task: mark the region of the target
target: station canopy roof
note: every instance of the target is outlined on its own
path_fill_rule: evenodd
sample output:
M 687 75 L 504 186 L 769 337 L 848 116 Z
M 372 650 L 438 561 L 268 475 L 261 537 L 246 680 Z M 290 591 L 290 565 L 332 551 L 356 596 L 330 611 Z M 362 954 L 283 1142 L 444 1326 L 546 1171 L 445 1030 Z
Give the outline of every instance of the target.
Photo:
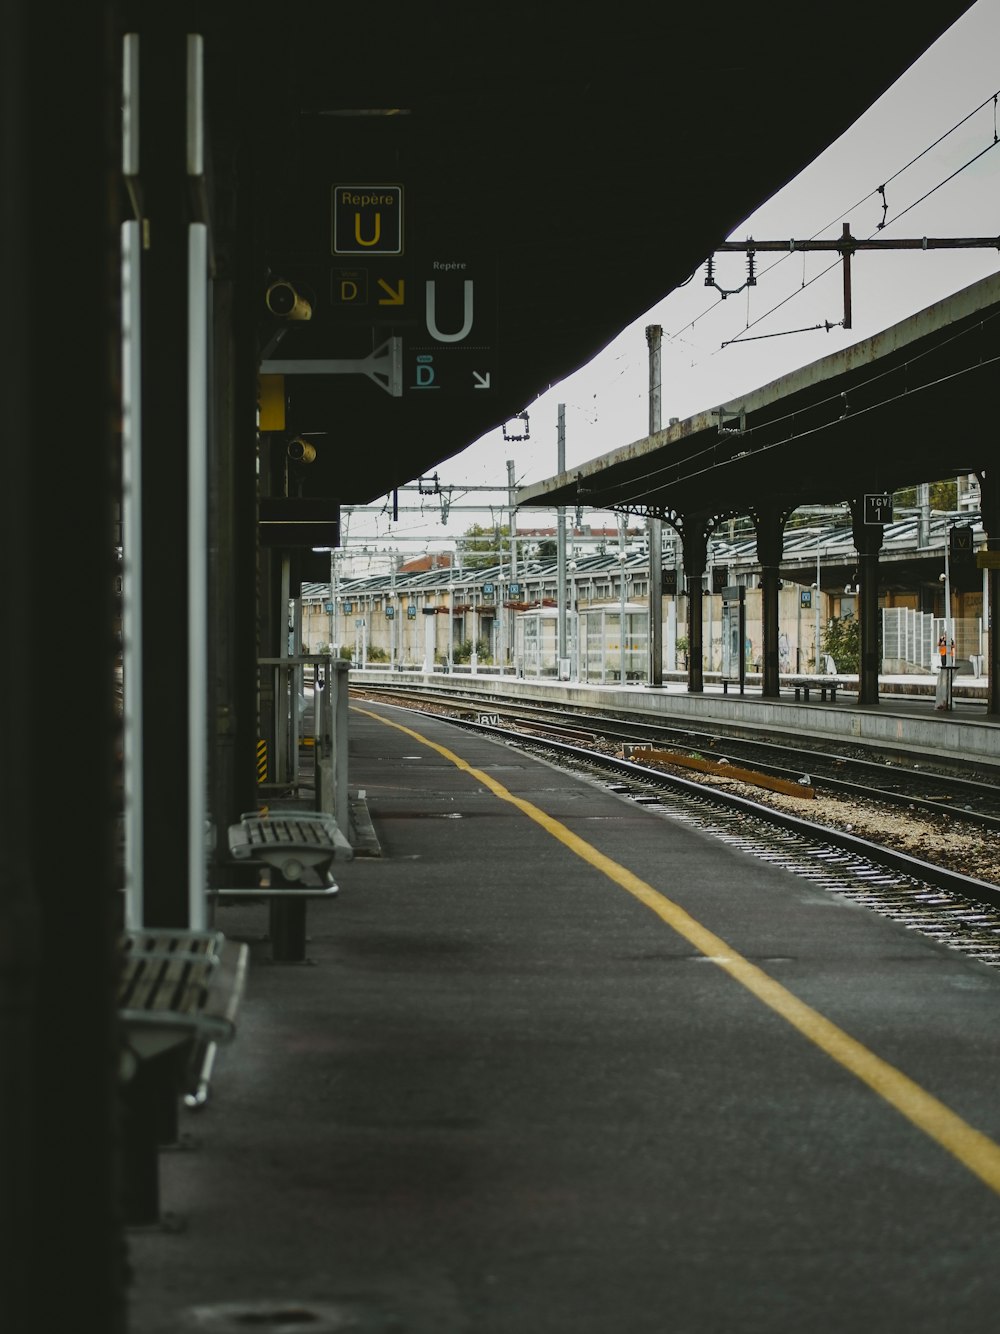
M 542 391 L 579 368 L 695 270 L 739 223 L 836 140 L 970 5 L 948 1 L 927 7 L 868 6 L 860 20 L 833 13 L 821 22 L 782 0 L 759 12 L 728 0 L 707 6 L 522 4 L 289 4 L 261 18 L 257 6 L 220 5 L 221 19 L 206 31 L 209 107 L 217 196 L 216 229 L 225 231 L 227 185 L 252 160 L 259 351 L 264 361 L 358 362 L 358 372 L 287 375 L 287 431 L 313 440 L 318 456 L 303 480 L 304 492 L 363 504 L 423 474 L 527 408 Z M 265 291 L 277 279 L 308 295 L 313 317 L 307 322 L 282 322 L 265 309 Z
M 1000 353 L 1000 275 L 994 273 L 877 334 L 787 374 L 762 387 L 517 492 L 520 507 L 583 505 L 681 521 L 687 516 L 726 517 L 770 509 L 790 513 L 802 505 L 830 504 L 893 492 L 911 485 L 985 470 L 995 456 L 995 441 L 981 426 L 982 404 L 990 401 Z

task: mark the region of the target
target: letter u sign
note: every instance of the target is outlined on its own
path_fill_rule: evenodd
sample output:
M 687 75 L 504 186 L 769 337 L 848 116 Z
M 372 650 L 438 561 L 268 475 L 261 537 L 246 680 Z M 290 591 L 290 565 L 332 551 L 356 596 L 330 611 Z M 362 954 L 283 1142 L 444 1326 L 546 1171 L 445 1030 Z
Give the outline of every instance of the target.
M 468 337 L 473 325 L 474 315 L 474 280 L 465 279 L 463 283 L 463 324 L 457 332 L 442 332 L 437 326 L 437 303 L 436 280 L 427 280 L 426 285 L 426 325 L 428 332 L 436 341 L 449 343 L 461 341 Z
M 378 246 L 381 239 L 382 227 L 382 216 L 379 211 L 365 220 L 367 226 L 371 234 L 367 236 L 363 235 L 362 213 L 355 213 L 354 234 L 355 240 L 359 246 L 369 248 Z

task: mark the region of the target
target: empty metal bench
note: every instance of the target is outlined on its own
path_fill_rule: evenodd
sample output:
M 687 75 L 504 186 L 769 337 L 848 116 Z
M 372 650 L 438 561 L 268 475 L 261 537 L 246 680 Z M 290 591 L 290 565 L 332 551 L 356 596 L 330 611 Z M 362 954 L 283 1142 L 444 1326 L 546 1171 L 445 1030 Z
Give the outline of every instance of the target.
M 122 1083 L 125 1216 L 130 1225 L 159 1222 L 159 1148 L 177 1141 L 177 1111 L 181 1093 L 192 1108 L 205 1104 L 217 1044 L 233 1039 L 236 1015 L 244 990 L 248 956 L 248 946 L 227 940 L 222 932 L 140 928 L 122 935 L 117 1001 L 121 1040 L 119 1071 Z
M 266 897 L 269 901 L 273 958 L 282 961 L 302 961 L 305 957 L 305 912 L 307 899 L 333 896 L 339 891 L 331 869 L 333 862 L 353 859 L 353 849 L 332 816 L 326 813 L 305 811 L 247 812 L 228 831 L 230 853 L 236 861 L 267 868 L 270 883 L 247 889 L 222 889 L 215 892 L 222 897 Z

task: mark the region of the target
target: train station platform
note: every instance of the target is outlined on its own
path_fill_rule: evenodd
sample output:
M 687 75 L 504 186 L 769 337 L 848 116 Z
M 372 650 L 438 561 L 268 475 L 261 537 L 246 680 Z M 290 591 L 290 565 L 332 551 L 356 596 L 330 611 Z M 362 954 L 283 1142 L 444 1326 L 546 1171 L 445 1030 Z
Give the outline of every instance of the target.
M 1000 1105 L 995 1095 L 1000 974 L 741 850 L 488 738 L 378 703 L 354 701 L 350 715 L 350 785 L 370 827 L 353 861 L 338 868 L 339 895 L 310 906 L 307 963 L 271 962 L 264 909 L 247 903 L 218 908 L 217 926 L 251 946 L 250 969 L 235 1042 L 220 1051 L 209 1105 L 182 1118 L 192 1148 L 161 1154 L 162 1204 L 184 1226 L 128 1233 L 133 1334 L 247 1331 L 380 1334 L 837 1334 L 979 1334 L 994 1327 L 1000 1299 Z

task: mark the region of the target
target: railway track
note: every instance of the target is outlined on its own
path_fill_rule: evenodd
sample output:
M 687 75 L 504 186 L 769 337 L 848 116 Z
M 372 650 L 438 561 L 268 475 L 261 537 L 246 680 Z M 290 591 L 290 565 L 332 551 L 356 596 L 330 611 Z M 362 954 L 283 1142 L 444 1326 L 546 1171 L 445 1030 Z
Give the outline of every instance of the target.
M 364 688 L 359 694 L 451 719 L 460 726 L 486 732 L 576 770 L 629 799 L 695 826 L 762 859 L 783 866 L 821 888 L 865 907 L 993 967 L 1000 967 L 1000 851 L 996 850 L 1000 811 L 982 775 L 934 763 L 930 786 L 952 785 L 944 802 L 909 789 L 927 786 L 928 768 L 912 768 L 896 758 L 888 784 L 876 790 L 873 771 L 887 765 L 865 756 L 765 744 L 770 760 L 758 759 L 753 746 L 729 746 L 729 739 L 697 737 L 712 759 L 699 771 L 674 762 L 661 749 L 667 739 L 687 761 L 692 755 L 673 729 L 577 715 L 570 722 L 553 711 L 473 698 L 430 699 L 422 692 Z M 755 777 L 788 784 L 791 793 L 754 781 Z M 785 754 L 785 765 L 774 763 L 775 751 Z M 810 773 L 804 772 L 804 756 L 810 757 Z

